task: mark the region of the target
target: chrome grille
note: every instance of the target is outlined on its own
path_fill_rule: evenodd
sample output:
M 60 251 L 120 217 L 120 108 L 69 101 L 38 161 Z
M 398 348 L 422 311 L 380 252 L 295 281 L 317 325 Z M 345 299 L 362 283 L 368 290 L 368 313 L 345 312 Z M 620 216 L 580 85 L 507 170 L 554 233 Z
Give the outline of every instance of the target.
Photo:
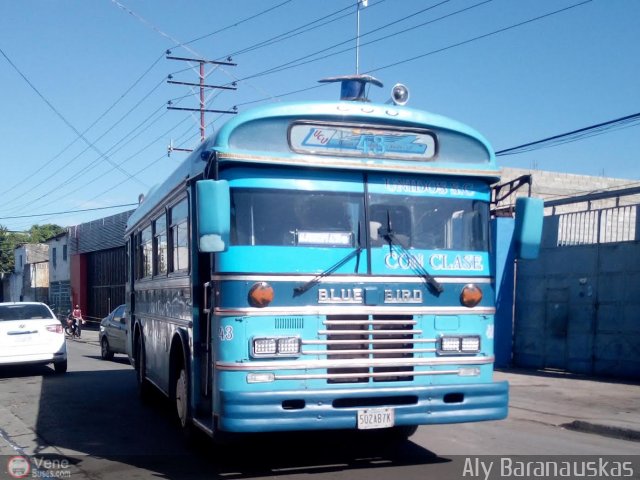
M 319 332 L 320 337 L 326 336 L 326 355 L 332 359 L 354 360 L 371 359 L 404 359 L 413 357 L 414 335 L 423 333 L 415 329 L 416 322 L 411 315 L 336 315 L 327 317 L 324 323 L 326 329 Z M 327 369 L 328 383 L 361 383 L 370 382 L 409 381 L 413 379 L 413 366 L 349 367 L 346 361 L 344 367 Z

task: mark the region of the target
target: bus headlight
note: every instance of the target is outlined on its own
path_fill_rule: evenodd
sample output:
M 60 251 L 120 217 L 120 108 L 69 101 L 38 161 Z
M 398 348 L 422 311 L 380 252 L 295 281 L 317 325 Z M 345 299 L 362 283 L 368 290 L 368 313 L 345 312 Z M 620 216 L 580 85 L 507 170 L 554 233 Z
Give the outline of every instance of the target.
M 439 338 L 438 345 L 438 353 L 442 355 L 469 354 L 480 353 L 481 344 L 480 337 L 475 335 L 471 335 L 469 336 L 444 336 Z
M 299 337 L 254 337 L 251 342 L 251 353 L 252 357 L 270 357 L 293 356 L 298 356 L 300 353 L 300 346 L 301 342 Z

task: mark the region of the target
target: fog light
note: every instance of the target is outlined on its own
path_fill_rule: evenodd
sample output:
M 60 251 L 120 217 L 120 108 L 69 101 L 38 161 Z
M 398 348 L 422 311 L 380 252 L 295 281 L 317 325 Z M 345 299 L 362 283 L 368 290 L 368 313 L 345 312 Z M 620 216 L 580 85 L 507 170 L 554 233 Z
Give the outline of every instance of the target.
M 284 338 L 279 338 L 277 344 L 278 354 L 289 355 L 297 355 L 300 350 L 300 342 L 299 338 L 295 337 L 288 337 Z
M 438 353 L 443 354 L 472 354 L 480 352 L 481 342 L 480 337 L 476 335 L 470 335 L 468 336 L 444 336 L 439 339 L 439 344 Z
M 253 338 L 251 350 L 252 356 L 257 357 L 265 357 L 269 356 L 273 357 L 284 356 L 298 356 L 300 353 L 300 346 L 301 344 L 300 337 L 261 337 Z
M 471 336 L 469 337 L 462 337 L 461 342 L 461 351 L 467 353 L 474 353 L 480 351 L 480 338 L 476 336 Z
M 253 348 L 252 348 L 254 355 L 275 355 L 277 351 L 277 346 L 275 338 L 254 338 L 253 341 Z
M 460 349 L 460 341 L 459 337 L 442 337 L 441 341 L 440 350 L 444 352 L 458 352 Z

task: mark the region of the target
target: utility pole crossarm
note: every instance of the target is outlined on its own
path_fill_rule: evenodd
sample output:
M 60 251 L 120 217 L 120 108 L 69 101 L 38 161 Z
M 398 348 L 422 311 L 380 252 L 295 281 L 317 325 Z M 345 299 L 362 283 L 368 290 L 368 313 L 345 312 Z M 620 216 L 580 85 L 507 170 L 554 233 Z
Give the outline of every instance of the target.
M 174 84 L 179 85 L 194 86 L 208 88 L 220 89 L 231 90 L 237 90 L 237 86 L 230 86 L 212 85 L 196 83 L 184 82 L 180 82 L 171 80 L 167 80 L 168 85 L 169 84 Z
M 194 62 L 211 64 L 229 66 L 237 66 L 237 64 L 233 62 L 229 61 L 215 61 L 213 60 L 197 59 L 180 57 L 166 56 L 167 59 L 183 61 L 189 61 Z
M 229 61 L 220 61 L 171 56 L 171 50 L 166 50 L 166 59 L 191 62 L 195 62 L 199 64 L 199 83 L 173 81 L 170 74 L 167 83 L 181 85 L 190 86 L 199 88 L 199 108 L 167 107 L 170 110 L 195 111 L 200 113 L 200 135 L 202 143 L 205 139 L 205 112 L 219 113 L 224 114 L 233 114 L 237 113 L 236 108 L 232 111 L 211 109 L 205 109 L 205 88 L 211 88 L 229 90 L 237 90 L 235 82 L 228 86 L 208 85 L 204 83 L 205 76 L 204 67 L 205 64 L 236 66 L 236 63 L 231 62 L 231 57 L 226 58 Z
M 220 113 L 237 114 L 238 112 L 234 110 L 224 110 L 208 109 L 194 108 L 180 107 L 176 107 L 168 106 L 167 109 L 172 110 L 190 111 L 199 112 Z

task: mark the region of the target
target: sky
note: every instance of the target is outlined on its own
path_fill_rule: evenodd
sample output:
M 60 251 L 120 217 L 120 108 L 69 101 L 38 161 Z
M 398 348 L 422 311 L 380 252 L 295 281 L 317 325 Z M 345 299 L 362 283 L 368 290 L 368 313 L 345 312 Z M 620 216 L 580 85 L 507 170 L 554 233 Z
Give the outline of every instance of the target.
M 207 65 L 205 83 L 236 88 L 207 90 L 207 109 L 243 111 L 270 102 L 338 99 L 338 85 L 317 83 L 322 78 L 356 73 L 369 73 L 385 83 L 383 88 L 372 87 L 370 99 L 385 102 L 394 83 L 401 82 L 410 88 L 409 106 L 457 119 L 481 132 L 497 151 L 640 113 L 640 0 L 371 0 L 360 11 L 360 47 L 356 56 L 357 0 L 20 0 L 0 0 L 0 136 L 3 146 L 0 152 L 0 225 L 12 231 L 23 231 L 35 224 L 75 225 L 133 209 L 140 195 L 165 179 L 187 155 L 177 150 L 168 155 L 168 147 L 195 148 L 200 141 L 199 114 L 166 107 L 198 108 L 198 91 L 166 81 L 198 83 L 198 64 L 165 58 L 169 56 L 231 61 L 237 65 Z M 583 139 L 519 154 L 498 156 L 500 166 L 629 179 L 629 184 L 640 184 L 640 118 Z M 206 113 L 207 135 L 213 134 L 232 114 Z

